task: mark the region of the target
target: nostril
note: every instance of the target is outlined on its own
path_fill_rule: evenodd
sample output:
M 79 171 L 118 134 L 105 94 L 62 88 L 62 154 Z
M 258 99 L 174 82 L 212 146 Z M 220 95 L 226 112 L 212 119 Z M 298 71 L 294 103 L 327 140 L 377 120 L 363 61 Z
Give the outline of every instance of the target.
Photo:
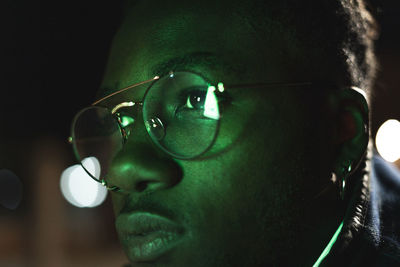
M 157 180 L 154 180 L 150 179 L 148 180 L 143 180 L 136 182 L 135 186 L 135 190 L 140 193 L 146 191 L 154 191 L 159 190 L 165 188 L 167 188 L 167 185 L 164 183 Z
M 138 192 L 142 192 L 142 191 L 146 190 L 146 189 L 148 186 L 148 182 L 146 181 L 141 181 L 136 184 L 136 189 Z

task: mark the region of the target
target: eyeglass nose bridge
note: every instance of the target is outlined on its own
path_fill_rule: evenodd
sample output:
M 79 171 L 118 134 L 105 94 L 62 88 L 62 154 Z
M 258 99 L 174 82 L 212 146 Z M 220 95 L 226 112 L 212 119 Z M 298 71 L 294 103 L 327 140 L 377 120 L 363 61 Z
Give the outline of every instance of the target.
M 129 101 L 131 102 L 124 102 L 117 105 L 110 112 L 117 117 L 120 126 L 122 137 L 123 135 L 124 145 L 128 140 L 130 133 L 130 128 L 135 122 L 135 116 L 132 116 L 133 121 L 128 123 L 124 122 L 122 117 L 118 115 L 117 111 L 122 108 L 132 107 L 137 106 L 140 111 L 143 107 L 143 102 L 135 102 Z M 145 126 L 148 133 L 152 139 L 158 140 L 162 140 L 165 135 L 165 126 L 161 119 L 157 117 L 153 117 L 144 122 Z

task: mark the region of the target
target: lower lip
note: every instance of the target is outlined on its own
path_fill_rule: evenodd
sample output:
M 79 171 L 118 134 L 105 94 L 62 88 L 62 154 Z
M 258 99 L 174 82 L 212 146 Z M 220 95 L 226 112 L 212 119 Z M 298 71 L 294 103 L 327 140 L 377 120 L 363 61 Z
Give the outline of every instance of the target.
M 168 251 L 175 247 L 179 242 L 182 238 L 182 235 L 174 232 L 168 232 L 160 230 L 148 233 L 144 235 L 128 235 L 124 238 L 125 244 L 128 249 L 128 256 L 130 260 L 135 262 L 146 261 L 151 261 L 155 260 Z

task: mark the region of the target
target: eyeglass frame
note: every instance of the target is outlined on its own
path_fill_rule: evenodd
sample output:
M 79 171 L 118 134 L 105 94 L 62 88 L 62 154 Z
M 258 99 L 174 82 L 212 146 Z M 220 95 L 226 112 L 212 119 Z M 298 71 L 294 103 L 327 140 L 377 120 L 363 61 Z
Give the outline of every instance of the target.
M 218 91 L 222 94 L 226 89 L 235 88 L 252 88 L 271 87 L 275 86 L 290 87 L 296 87 L 313 86 L 316 82 L 306 81 L 301 82 L 265 82 L 253 83 L 237 84 L 226 86 L 224 84 L 224 91 Z M 88 108 L 95 106 L 107 99 L 111 98 L 111 97 L 131 89 L 147 83 L 151 83 L 146 89 L 144 95 L 145 96 L 152 86 L 159 80 L 169 75 L 173 75 L 175 71 L 170 71 L 170 72 L 161 76 L 155 76 L 151 79 L 146 80 L 141 82 L 129 85 L 121 89 L 107 95 L 97 100 L 87 107 Z M 141 101 L 132 101 L 122 102 L 114 106 L 111 110 L 111 114 L 115 116 L 116 111 L 121 108 L 126 107 L 137 105 L 143 106 L 145 98 Z M 107 190 L 118 193 L 122 193 L 124 194 L 126 190 L 124 190 L 117 186 L 111 186 L 103 179 L 97 179 L 93 177 L 89 172 L 91 178 L 105 186 Z M 117 116 L 117 121 L 125 144 L 128 137 L 123 127 L 119 118 Z M 190 160 L 198 157 L 202 155 L 208 151 L 212 147 L 215 142 L 214 139 L 210 146 L 203 152 L 201 154 L 194 157 L 186 160 Z M 176 72 L 187 72 L 198 75 L 208 82 L 206 78 L 200 74 L 192 71 L 181 70 Z M 338 88 L 332 84 L 328 82 L 324 82 L 325 85 L 331 88 Z M 73 134 L 71 133 L 71 135 L 68 139 L 68 142 L 73 146 Z M 86 108 L 83 108 L 75 115 L 73 125 L 75 121 L 78 114 Z M 358 87 L 350 86 L 352 89 L 361 90 Z M 71 132 L 73 131 L 73 127 L 71 127 Z M 82 159 L 79 163 L 82 165 Z M 172 158 L 173 156 L 169 153 Z M 180 157 L 173 157 L 176 158 Z M 82 166 L 86 170 L 86 169 Z

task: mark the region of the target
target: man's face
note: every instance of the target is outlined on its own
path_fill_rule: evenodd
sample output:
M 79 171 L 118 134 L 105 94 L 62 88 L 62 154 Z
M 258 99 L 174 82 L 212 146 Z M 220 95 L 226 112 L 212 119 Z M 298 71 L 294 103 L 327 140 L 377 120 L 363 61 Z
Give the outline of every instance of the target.
M 139 118 L 126 146 L 115 161 L 110 176 L 132 189 L 129 195 L 112 194 L 117 230 L 128 258 L 137 266 L 251 266 L 282 261 L 288 251 L 296 248 L 312 218 L 308 211 L 315 208 L 304 203 L 328 181 L 314 179 L 327 170 L 321 160 L 324 156 L 318 150 L 320 140 L 311 138 L 319 135 L 317 129 L 313 129 L 309 111 L 304 106 L 304 89 L 277 86 L 262 88 L 238 88 L 227 91 L 232 99 L 224 109 L 221 121 L 221 130 L 213 148 L 204 157 L 188 160 L 180 160 L 169 157 L 154 146 L 146 135 L 143 119 Z M 213 83 L 236 84 L 264 82 L 288 82 L 310 80 L 314 78 L 307 69 L 298 65 L 299 51 L 285 40 L 284 33 L 262 36 L 256 33 L 246 19 L 235 12 L 229 1 L 200 1 L 194 3 L 187 1 L 142 1 L 129 11 L 114 41 L 110 59 L 103 84 L 104 88 L 119 89 L 130 84 L 146 80 L 161 74 L 153 71 L 186 70 L 199 73 Z M 139 210 L 164 215 L 182 227 L 183 232 L 178 241 L 164 245 L 147 255 L 138 256 L 138 246 L 126 236 L 127 216 Z M 142 99 L 145 89 L 141 87 L 115 97 L 117 102 Z M 176 58 L 186 58 L 186 60 L 170 60 Z

